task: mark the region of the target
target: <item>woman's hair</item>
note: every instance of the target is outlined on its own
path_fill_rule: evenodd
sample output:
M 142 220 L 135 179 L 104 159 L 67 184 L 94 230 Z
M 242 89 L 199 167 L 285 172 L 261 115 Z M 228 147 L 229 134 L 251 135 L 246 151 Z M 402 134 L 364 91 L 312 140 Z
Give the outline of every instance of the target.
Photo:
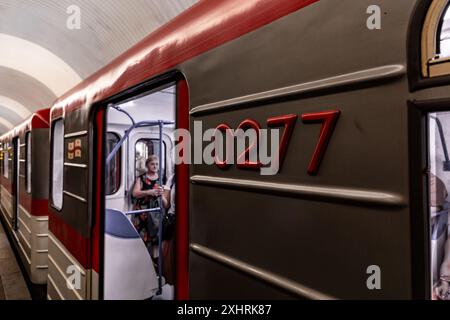
M 158 157 L 155 155 L 150 155 L 147 159 L 145 163 L 146 168 L 150 162 L 155 161 L 159 162 L 159 157 Z

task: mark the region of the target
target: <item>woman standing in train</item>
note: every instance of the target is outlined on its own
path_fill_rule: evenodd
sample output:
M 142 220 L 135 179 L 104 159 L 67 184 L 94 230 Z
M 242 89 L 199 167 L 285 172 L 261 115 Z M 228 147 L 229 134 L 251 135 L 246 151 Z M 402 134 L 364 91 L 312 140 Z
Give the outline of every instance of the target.
M 152 155 L 146 160 L 145 165 L 147 172 L 136 178 L 132 194 L 136 201 L 134 209 L 139 210 L 149 209 L 158 207 L 158 198 L 161 197 L 161 202 L 163 209 L 167 209 L 169 205 L 168 199 L 164 195 L 164 191 L 163 187 L 158 185 L 159 177 L 158 173 L 159 169 L 159 160 L 157 156 Z M 161 214 L 158 212 L 152 212 L 148 213 L 145 213 L 135 216 L 133 223 L 154 259 L 158 258 L 158 231 L 159 221 Z

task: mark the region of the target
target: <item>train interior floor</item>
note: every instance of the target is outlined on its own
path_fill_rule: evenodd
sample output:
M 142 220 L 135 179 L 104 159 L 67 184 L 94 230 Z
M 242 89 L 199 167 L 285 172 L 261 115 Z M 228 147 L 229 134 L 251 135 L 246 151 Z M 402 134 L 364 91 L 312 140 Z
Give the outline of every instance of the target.
M 31 296 L 24 278 L 13 251 L 1 223 L 0 224 L 0 300 L 31 300 Z

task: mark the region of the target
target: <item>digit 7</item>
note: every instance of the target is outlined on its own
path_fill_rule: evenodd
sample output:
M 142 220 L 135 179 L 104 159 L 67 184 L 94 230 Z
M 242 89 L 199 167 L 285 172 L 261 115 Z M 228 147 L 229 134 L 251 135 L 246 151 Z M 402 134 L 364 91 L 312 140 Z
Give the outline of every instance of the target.
M 270 118 L 267 121 L 268 127 L 279 127 L 284 126 L 284 131 L 281 138 L 278 153 L 279 165 L 280 169 L 284 161 L 287 150 L 288 145 L 292 135 L 298 116 L 294 114 L 286 115 Z
M 326 111 L 314 113 L 308 113 L 301 116 L 303 123 L 322 123 L 318 143 L 315 150 L 308 168 L 308 174 L 313 175 L 317 175 L 320 164 L 324 156 L 327 147 L 336 124 L 341 112 L 337 110 L 333 110 L 329 111 Z

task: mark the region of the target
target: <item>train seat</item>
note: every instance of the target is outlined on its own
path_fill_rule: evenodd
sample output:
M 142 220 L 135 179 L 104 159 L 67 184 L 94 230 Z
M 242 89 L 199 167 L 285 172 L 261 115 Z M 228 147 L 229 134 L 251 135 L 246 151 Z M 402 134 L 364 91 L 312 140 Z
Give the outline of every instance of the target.
M 104 265 L 105 289 L 104 295 L 106 300 L 138 300 L 147 299 L 153 296 L 156 292 L 158 288 L 157 277 L 150 255 L 144 243 L 141 239 L 137 231 L 125 214 L 117 210 L 110 209 L 106 209 L 105 222 L 105 261 Z

